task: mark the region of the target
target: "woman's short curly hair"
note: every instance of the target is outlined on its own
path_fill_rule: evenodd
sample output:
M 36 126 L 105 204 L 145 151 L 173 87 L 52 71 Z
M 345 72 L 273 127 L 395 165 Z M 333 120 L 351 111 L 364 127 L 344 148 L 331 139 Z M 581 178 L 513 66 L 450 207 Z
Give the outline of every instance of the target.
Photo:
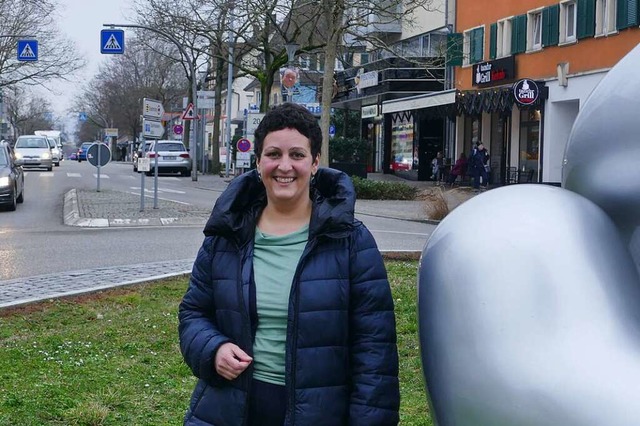
M 316 117 L 304 107 L 300 105 L 291 103 L 285 103 L 275 107 L 266 113 L 254 133 L 254 150 L 257 158 L 260 159 L 262 153 L 264 140 L 267 135 L 272 132 L 284 129 L 294 129 L 309 139 L 312 157 L 314 159 L 321 153 L 322 139 L 322 133 Z

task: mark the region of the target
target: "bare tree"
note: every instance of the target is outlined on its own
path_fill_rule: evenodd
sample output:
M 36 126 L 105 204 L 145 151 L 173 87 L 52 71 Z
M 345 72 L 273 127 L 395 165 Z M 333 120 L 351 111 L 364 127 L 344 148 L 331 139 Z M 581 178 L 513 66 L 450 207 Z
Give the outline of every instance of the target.
M 61 35 L 56 25 L 55 16 L 56 4 L 48 0 L 0 0 L 0 34 L 15 36 L 33 36 L 38 38 L 38 61 L 17 61 L 16 43 L 18 39 L 24 37 L 6 37 L 0 38 L 0 88 L 15 85 L 21 82 L 29 82 L 29 84 L 42 84 L 52 79 L 60 78 L 66 79 L 73 73 L 84 65 L 84 61 L 79 58 L 73 45 Z
M 4 100 L 7 106 L 7 117 L 14 130 L 13 140 L 16 140 L 18 136 L 26 134 L 32 134 L 36 130 L 53 128 L 54 124 L 51 117 L 51 106 L 46 99 L 30 94 L 26 89 L 17 87 L 5 90 Z
M 95 128 L 115 127 L 127 130 L 135 140 L 141 127 L 142 100 L 144 97 L 160 100 L 168 111 L 171 105 L 178 103 L 182 96 L 181 73 L 179 66 L 171 57 L 174 53 L 167 50 L 176 48 L 159 43 L 155 51 L 148 48 L 146 44 L 134 38 L 128 42 L 129 48 L 124 54 L 113 57 L 106 63 L 102 65 L 98 73 L 89 83 L 83 94 L 75 105 L 74 109 L 88 112 L 88 120 L 79 130 L 79 137 L 86 140 L 87 136 L 95 134 Z

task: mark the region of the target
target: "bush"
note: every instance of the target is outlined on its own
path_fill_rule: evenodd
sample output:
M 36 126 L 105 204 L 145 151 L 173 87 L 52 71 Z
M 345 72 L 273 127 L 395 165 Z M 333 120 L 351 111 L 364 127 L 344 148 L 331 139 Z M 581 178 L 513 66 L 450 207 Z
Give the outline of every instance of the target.
M 374 181 L 360 178 L 353 176 L 352 180 L 354 184 L 357 199 L 380 200 L 413 200 L 416 198 L 417 190 L 412 186 L 399 182 Z
M 355 138 L 335 137 L 330 139 L 329 144 L 329 154 L 331 162 L 345 162 L 366 163 L 370 153 L 370 143 L 364 139 Z

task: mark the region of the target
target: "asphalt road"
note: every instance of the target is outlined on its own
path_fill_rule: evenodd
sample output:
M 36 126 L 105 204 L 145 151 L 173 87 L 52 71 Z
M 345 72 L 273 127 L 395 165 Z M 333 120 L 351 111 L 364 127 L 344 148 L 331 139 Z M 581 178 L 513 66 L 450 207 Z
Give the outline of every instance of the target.
M 62 213 L 64 194 L 74 188 L 97 190 L 96 168 L 85 162 L 81 163 L 66 160 L 51 172 L 36 170 L 25 171 L 25 202 L 14 212 L 0 211 L 0 281 L 30 277 L 39 275 L 97 268 L 147 264 L 151 262 L 172 261 L 194 258 L 203 239 L 202 226 L 182 226 L 110 228 L 78 228 L 64 225 Z M 436 226 L 430 224 L 366 215 L 357 215 L 371 230 L 381 250 L 422 250 L 428 237 Z M 158 183 L 158 197 L 210 210 L 223 188 L 208 186 L 203 181 L 193 182 L 190 177 L 160 176 Z M 134 173 L 130 164 L 113 162 L 101 169 L 100 190 L 108 189 L 140 194 L 140 174 Z M 145 177 L 146 208 L 153 208 L 153 178 Z

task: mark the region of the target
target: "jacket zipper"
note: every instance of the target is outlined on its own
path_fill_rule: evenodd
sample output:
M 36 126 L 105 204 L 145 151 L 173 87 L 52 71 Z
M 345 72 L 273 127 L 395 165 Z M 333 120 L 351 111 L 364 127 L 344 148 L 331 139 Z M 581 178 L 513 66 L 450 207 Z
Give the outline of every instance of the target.
M 290 376 L 285 378 L 287 387 L 286 388 L 288 399 L 285 418 L 285 425 L 295 425 L 295 390 L 296 366 L 297 358 L 295 353 L 297 348 L 297 333 L 299 310 L 300 291 L 299 290 L 299 279 L 302 267 L 306 259 L 317 243 L 317 237 L 308 243 L 300 259 L 295 272 L 291 292 L 295 291 L 295 295 L 293 307 L 293 319 L 290 332 L 291 342 L 287 348 L 289 353 L 290 371 Z
M 238 292 L 242 315 L 245 331 L 248 337 L 247 348 L 250 356 L 253 356 L 253 350 L 252 345 L 253 341 L 253 337 L 251 333 L 251 323 L 250 314 L 245 307 L 250 305 L 250 300 L 245 303 L 243 289 L 244 279 L 243 272 L 243 268 L 247 260 L 249 244 L 246 244 L 242 247 L 238 245 L 238 251 L 241 255 L 239 267 L 239 275 L 240 279 Z M 252 370 L 254 366 L 250 365 L 244 373 L 246 373 L 244 380 L 246 381 L 247 389 L 245 404 L 245 414 L 243 424 L 247 426 L 249 415 L 249 405 L 252 379 L 249 374 Z M 248 285 L 251 286 L 251 277 L 250 275 Z

